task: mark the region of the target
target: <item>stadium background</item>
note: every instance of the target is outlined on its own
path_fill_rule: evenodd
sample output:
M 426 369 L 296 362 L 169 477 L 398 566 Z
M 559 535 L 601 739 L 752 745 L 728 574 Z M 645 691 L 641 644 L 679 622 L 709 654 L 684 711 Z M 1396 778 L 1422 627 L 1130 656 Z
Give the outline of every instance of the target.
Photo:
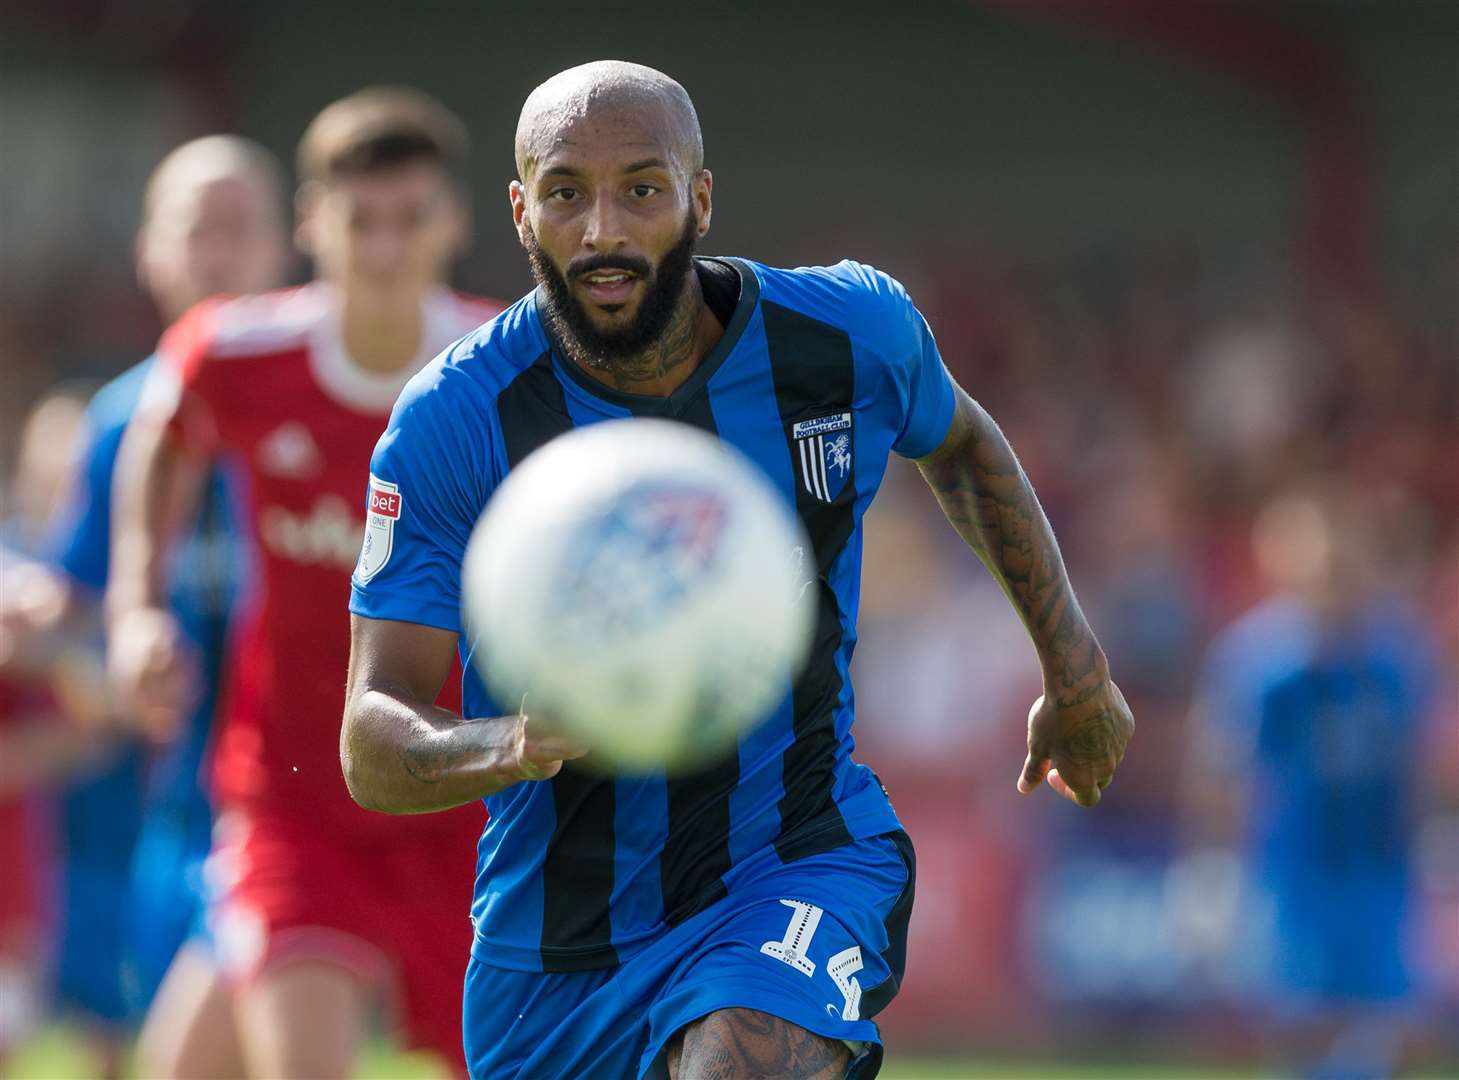
M 910 468 L 895 469 L 869 524 L 858 682 L 861 753 L 886 779 L 920 850 L 919 892 L 905 993 L 885 1018 L 895 1053 L 970 1053 L 993 1061 L 1094 1059 L 1127 1076 L 1134 1061 L 1239 1066 L 1255 1058 L 1257 942 L 1236 939 L 1240 860 L 1219 848 L 1188 806 L 1190 689 L 1205 643 L 1262 594 L 1247 540 L 1255 511 L 1282 484 L 1322 471 L 1359 493 L 1391 488 L 1387 555 L 1428 617 L 1451 680 L 1409 761 L 1418 802 L 1412 956 L 1439 1045 L 1459 999 L 1459 720 L 1452 680 L 1459 644 L 1455 467 L 1459 329 L 1459 5 L 1444 2 L 1203 4 L 1048 0 L 675 4 L 315 3 L 70 0 L 0 4 L 0 448 L 8 465 L 18 418 L 39 392 L 61 377 L 105 378 L 149 351 L 160 328 L 133 281 L 129 250 L 144 176 L 166 149 L 195 134 L 236 129 L 285 155 L 320 106 L 368 82 L 418 84 L 463 114 L 472 130 L 476 244 L 456 278 L 465 289 L 515 297 L 529 281 L 505 211 L 511 133 L 522 96 L 546 75 L 581 60 L 617 55 L 667 69 L 686 85 L 701 111 L 718 210 L 708 249 L 792 265 L 858 257 L 901 277 L 933 324 L 949 366 L 1009 431 L 1051 515 L 1082 597 L 1141 725 L 1119 779 L 1096 814 L 1014 794 L 1024 710 L 1037 688 L 1032 656 L 1001 596 L 943 523 Z

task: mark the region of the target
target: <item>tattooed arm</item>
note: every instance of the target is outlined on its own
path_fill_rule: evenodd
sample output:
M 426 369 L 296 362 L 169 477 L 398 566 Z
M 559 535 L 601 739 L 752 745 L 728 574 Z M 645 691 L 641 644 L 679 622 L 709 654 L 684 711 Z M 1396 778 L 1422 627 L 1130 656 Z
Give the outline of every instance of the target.
M 352 647 L 340 746 L 342 768 L 352 797 L 364 808 L 402 815 L 442 810 L 490 795 L 519 781 L 546 779 L 558 773 L 562 760 L 580 756 L 584 751 L 567 740 L 544 733 L 521 715 L 468 720 L 433 704 L 449 672 L 457 635 L 425 625 L 351 615 Z
M 1083 806 L 1094 806 L 1113 776 L 1133 730 L 1133 718 L 1118 688 L 1110 679 L 1107 661 L 1075 598 L 1055 538 L 1031 486 L 1007 440 L 991 417 L 958 387 L 953 425 L 940 448 L 917 463 L 948 519 L 1004 589 L 1032 638 L 1043 671 L 1044 693 L 1029 711 L 1028 754 L 1019 782 L 1020 792 L 1033 792 L 1045 778 L 1057 792 Z

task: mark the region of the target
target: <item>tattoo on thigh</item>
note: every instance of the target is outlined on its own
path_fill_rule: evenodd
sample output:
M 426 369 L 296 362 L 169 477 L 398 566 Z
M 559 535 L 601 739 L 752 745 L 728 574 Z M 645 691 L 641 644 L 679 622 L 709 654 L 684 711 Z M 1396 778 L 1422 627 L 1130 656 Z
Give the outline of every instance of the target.
M 843 1042 L 819 1036 L 785 1020 L 754 1010 L 736 1008 L 718 1011 L 684 1028 L 677 1055 L 670 1051 L 671 1064 L 677 1056 L 676 1080 L 840 1080 L 849 1066 L 850 1052 Z

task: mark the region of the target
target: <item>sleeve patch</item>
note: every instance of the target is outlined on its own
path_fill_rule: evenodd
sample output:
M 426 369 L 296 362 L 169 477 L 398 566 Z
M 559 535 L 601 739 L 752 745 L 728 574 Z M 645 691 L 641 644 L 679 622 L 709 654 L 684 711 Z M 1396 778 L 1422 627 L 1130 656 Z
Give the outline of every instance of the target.
M 393 551 L 394 529 L 402 511 L 403 501 L 398 485 L 379 479 L 372 474 L 370 478 L 366 528 L 359 559 L 355 572 L 355 581 L 359 584 L 366 583 L 385 567 Z

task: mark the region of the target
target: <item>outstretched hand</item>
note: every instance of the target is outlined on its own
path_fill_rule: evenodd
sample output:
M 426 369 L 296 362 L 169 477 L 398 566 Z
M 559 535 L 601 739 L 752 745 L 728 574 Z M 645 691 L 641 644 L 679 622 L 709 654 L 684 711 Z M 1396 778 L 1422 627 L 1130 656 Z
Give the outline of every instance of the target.
M 1068 691 L 1051 699 L 1047 694 L 1038 697 L 1028 715 L 1028 753 L 1017 787 L 1024 795 L 1035 791 L 1044 781 L 1059 794 L 1082 807 L 1094 807 L 1115 774 L 1134 730 L 1134 721 L 1124 697 L 1116 684 L 1105 677 L 1085 688 Z

